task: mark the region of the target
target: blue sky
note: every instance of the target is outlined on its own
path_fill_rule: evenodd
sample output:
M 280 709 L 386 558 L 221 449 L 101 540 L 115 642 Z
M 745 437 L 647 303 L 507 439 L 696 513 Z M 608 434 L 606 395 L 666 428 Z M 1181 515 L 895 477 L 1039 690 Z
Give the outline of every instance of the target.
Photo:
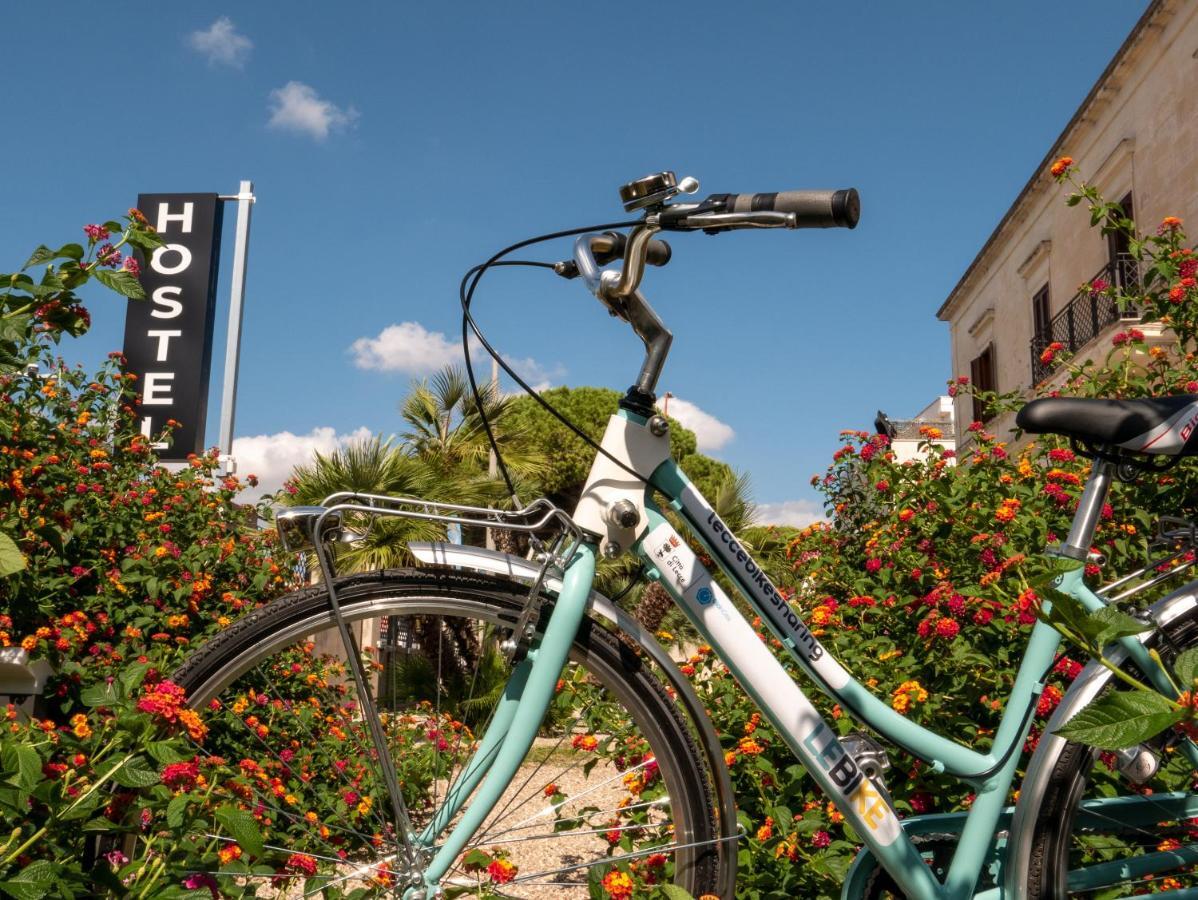
M 703 193 L 857 186 L 864 214 L 857 230 L 678 236 L 672 265 L 647 277 L 644 290 L 676 335 L 662 386 L 711 418 L 692 421 L 713 454 L 752 474 L 755 497 L 777 516 L 810 513 L 816 498 L 808 479 L 824 468 L 841 428 L 869 428 L 877 408 L 899 418 L 914 414 L 942 390 L 949 371 L 948 333 L 934 313 L 1144 9 L 1144 0 L 981 3 L 930 3 L 706 3 L 577 5 L 560 3 L 467 4 L 315 3 L 159 6 L 58 4 L 52 17 L 35 3 L 8 6 L 6 61 L 9 118 L 0 242 L 12 267 L 36 244 L 79 239 L 82 224 L 109 218 L 133 204 L 139 192 L 235 191 L 241 178 L 253 179 L 259 200 L 253 218 L 237 430 L 245 470 L 279 478 L 293 462 L 350 434 L 399 430 L 397 405 L 410 380 L 454 356 L 459 326 L 456 286 L 463 270 L 506 244 L 542 232 L 620 219 L 619 184 L 664 167 L 701 179 Z M 576 285 L 530 269 L 499 273 L 479 291 L 478 318 L 492 341 L 540 383 L 627 387 L 639 366 L 638 341 Z M 67 357 L 92 366 L 123 340 L 124 307 L 116 297 L 94 293 L 92 333 L 64 347 Z M 215 444 L 230 260 L 225 252 L 208 442 Z M 568 256 L 565 245 L 542 251 L 545 260 Z

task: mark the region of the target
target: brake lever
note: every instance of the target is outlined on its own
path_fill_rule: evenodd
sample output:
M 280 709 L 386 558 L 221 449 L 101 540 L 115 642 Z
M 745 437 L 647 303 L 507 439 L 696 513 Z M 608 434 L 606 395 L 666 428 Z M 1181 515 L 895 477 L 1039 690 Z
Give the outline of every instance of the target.
M 797 215 L 793 213 L 770 211 L 759 211 L 744 213 L 704 213 L 687 216 L 678 222 L 681 228 L 709 231 L 742 228 L 773 228 L 780 227 L 794 229 L 798 227 Z

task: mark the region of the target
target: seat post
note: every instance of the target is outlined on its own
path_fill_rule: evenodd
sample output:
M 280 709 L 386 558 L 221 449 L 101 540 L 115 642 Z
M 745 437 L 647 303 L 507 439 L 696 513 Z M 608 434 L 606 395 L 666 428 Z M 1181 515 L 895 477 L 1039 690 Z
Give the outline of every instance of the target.
M 1094 533 L 1101 515 L 1108 494 L 1115 468 L 1114 463 L 1102 457 L 1096 457 L 1073 520 L 1069 535 L 1065 543 L 1059 547 L 1057 552 L 1061 555 L 1085 562 L 1089 555 Z

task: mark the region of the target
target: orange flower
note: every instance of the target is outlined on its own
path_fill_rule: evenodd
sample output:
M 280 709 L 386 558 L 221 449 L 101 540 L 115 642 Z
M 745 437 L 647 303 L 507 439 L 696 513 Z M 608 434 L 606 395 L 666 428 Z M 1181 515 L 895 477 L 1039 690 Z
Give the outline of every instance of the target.
M 612 870 L 602 879 L 602 886 L 613 900 L 628 900 L 633 896 L 634 883 L 628 874 L 619 870 Z
M 1051 174 L 1055 177 L 1059 178 L 1065 174 L 1069 168 L 1073 166 L 1074 162 L 1073 158 L 1068 156 L 1063 156 L 1054 162 L 1050 169 Z
M 1162 221 L 1160 227 L 1162 231 L 1170 231 L 1178 229 L 1182 226 L 1182 220 L 1175 216 L 1166 216 Z
M 218 851 L 218 856 L 222 865 L 227 864 L 241 858 L 243 852 L 239 845 L 235 843 L 230 843 Z

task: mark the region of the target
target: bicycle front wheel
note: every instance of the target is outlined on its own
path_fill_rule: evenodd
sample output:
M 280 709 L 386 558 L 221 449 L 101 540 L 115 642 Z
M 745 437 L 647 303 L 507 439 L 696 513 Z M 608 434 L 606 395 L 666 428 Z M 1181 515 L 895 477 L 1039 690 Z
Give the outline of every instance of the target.
M 401 866 L 390 801 L 323 587 L 285 596 L 243 618 L 203 647 L 173 676 L 209 727 L 196 760 L 215 770 L 208 779 L 217 795 L 258 819 L 266 837 L 256 859 L 230 833 L 196 836 L 197 849 L 207 840 L 222 891 L 251 895 L 266 880 L 294 885 L 283 894 L 401 896 L 410 883 Z M 534 897 L 651 896 L 665 884 L 677 884 L 697 897 L 715 890 L 721 857 L 709 776 L 686 724 L 658 680 L 614 634 L 585 619 L 537 740 L 515 779 L 442 882 L 447 895 Z M 358 635 L 405 802 L 416 833 L 434 848 L 445 835 L 432 835 L 432 821 L 478 746 L 511 671 L 499 647 L 520 614 L 528 588 L 502 579 L 442 569 L 411 569 L 350 576 L 337 584 L 342 614 Z
M 1064 742 L 1041 795 L 1030 799 L 1038 803 L 1031 821 L 1032 836 L 1022 896 L 1038 900 L 1072 897 L 1099 900 L 1143 894 L 1182 892 L 1173 896 L 1194 896 L 1198 891 L 1198 799 L 1195 766 L 1182 750 L 1183 734 L 1170 729 L 1137 748 L 1117 754 L 1070 742 Z M 1169 667 L 1181 651 L 1198 645 L 1198 608 L 1190 608 L 1151 637 L 1150 643 Z M 1155 772 L 1136 771 L 1130 763 L 1134 752 L 1142 762 L 1150 755 L 1160 763 Z M 1114 676 L 1107 676 L 1104 691 L 1113 689 Z M 1128 663 L 1128 671 L 1143 680 L 1140 670 Z

